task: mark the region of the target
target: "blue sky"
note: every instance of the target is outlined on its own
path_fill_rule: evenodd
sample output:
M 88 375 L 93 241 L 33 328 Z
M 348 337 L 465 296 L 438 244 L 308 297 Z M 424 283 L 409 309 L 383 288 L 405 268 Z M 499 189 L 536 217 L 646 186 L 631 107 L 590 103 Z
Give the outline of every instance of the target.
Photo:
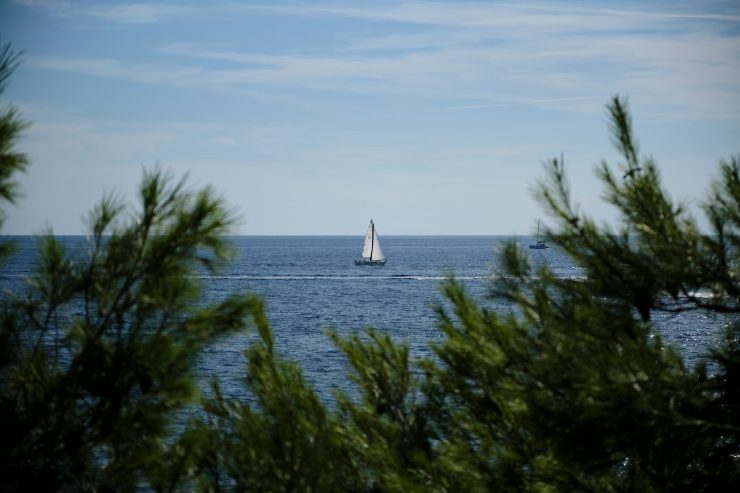
M 312 2 L 130 2 L 18 0 L 0 2 L 0 37 L 24 52 L 22 65 L 11 79 L 2 104 L 13 102 L 32 123 L 21 144 L 33 163 L 21 182 L 25 195 L 17 207 L 9 209 L 4 231 L 15 235 L 39 232 L 48 223 L 58 234 L 84 234 L 84 216 L 106 191 L 117 191 L 132 200 L 143 169 L 159 164 L 176 175 L 189 173 L 192 186 L 212 184 L 241 217 L 237 234 L 363 234 L 370 216 L 382 234 L 530 234 L 543 213 L 530 192 L 547 158 L 564 153 L 577 203 L 591 216 L 608 221 L 615 215 L 602 201 L 593 169 L 603 159 L 619 164 L 608 135 L 605 103 L 615 94 L 628 96 L 641 149 L 656 159 L 673 196 L 694 205 L 702 199 L 719 160 L 740 153 L 740 4 L 729 1 L 614 2 L 424 2 L 420 1 Z

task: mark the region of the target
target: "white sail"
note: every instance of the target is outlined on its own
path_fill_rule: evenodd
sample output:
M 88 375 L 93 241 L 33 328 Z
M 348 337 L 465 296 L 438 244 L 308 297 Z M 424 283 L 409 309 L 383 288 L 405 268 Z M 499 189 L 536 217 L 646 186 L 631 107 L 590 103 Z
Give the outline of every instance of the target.
M 386 258 L 383 253 L 373 221 L 371 220 L 365 235 L 365 238 L 362 253 L 362 258 L 371 261 L 382 261 Z
M 377 233 L 377 231 L 373 226 L 373 246 L 370 258 L 371 260 L 376 261 L 384 260 L 385 258 L 379 240 Z
M 370 258 L 372 254 L 373 249 L 374 231 L 374 225 L 371 219 L 371 221 L 366 232 L 365 236 L 362 254 L 361 254 L 363 258 Z

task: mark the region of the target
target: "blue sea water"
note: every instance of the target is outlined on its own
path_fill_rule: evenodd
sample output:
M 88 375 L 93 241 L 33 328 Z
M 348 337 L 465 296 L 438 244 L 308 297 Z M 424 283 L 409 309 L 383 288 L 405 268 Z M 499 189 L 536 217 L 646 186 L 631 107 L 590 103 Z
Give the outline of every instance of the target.
M 242 236 L 230 238 L 238 253 L 236 260 L 216 275 L 201 275 L 205 298 L 217 301 L 234 292 L 255 293 L 265 298 L 278 352 L 302 366 L 305 375 L 324 399 L 330 400 L 333 388 L 351 390 L 345 360 L 325 334 L 325 328 L 333 328 L 341 334 L 371 326 L 388 333 L 396 339 L 408 341 L 413 357 L 432 355 L 428 343 L 441 339 L 432 307 L 445 302 L 438 288 L 447 275 L 455 274 L 472 296 L 483 301 L 497 265 L 497 251 L 510 237 L 480 236 L 386 236 L 381 239 L 388 262 L 381 266 L 359 266 L 352 264 L 362 248 L 362 236 L 337 237 Z M 677 314 L 656 313 L 654 321 L 664 340 L 676 346 L 690 365 L 705 355 L 718 338 L 724 321 L 704 313 L 692 312 Z M 197 370 L 205 382 L 213 377 L 220 381 L 225 394 L 233 396 L 245 395 L 243 380 L 246 374 L 243 352 L 255 335 L 237 334 L 221 338 L 209 346 L 197 362 Z M 33 275 L 37 244 L 34 237 L 14 237 L 18 252 L 0 269 L 0 288 L 16 292 L 23 288 L 24 279 Z M 523 245 L 534 264 L 548 264 L 558 277 L 583 278 L 583 272 L 560 249 L 526 250 L 530 237 L 512 238 Z M 64 237 L 63 242 L 73 251 L 82 254 L 87 248 L 85 237 Z M 506 306 L 493 307 L 506 311 Z

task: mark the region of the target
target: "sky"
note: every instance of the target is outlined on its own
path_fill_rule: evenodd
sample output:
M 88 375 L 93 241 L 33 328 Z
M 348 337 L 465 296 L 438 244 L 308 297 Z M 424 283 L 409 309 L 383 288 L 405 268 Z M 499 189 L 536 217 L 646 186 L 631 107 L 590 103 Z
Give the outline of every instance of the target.
M 531 191 L 543 174 L 543 161 L 563 154 L 575 201 L 583 212 L 599 221 L 614 222 L 616 212 L 603 202 L 594 169 L 603 159 L 618 168 L 621 160 L 611 144 L 605 106 L 614 94 L 628 98 L 640 151 L 658 161 L 666 190 L 701 216 L 698 207 L 721 160 L 740 153 L 740 3 L 733 1 L 570 2 L 346 1 L 148 1 L 0 0 L 0 38 L 22 53 L 22 63 L 10 79 L 0 105 L 15 104 L 31 124 L 18 145 L 32 160 L 28 173 L 19 178 L 24 197 L 8 209 L 4 234 L 35 234 L 50 225 L 57 234 L 85 234 L 85 216 L 105 193 L 117 193 L 134 203 L 143 170 L 160 167 L 178 177 L 187 173 L 191 188 L 212 185 L 240 218 L 235 235 L 362 235 L 372 217 L 381 235 L 533 234 L 538 218 L 549 220 Z

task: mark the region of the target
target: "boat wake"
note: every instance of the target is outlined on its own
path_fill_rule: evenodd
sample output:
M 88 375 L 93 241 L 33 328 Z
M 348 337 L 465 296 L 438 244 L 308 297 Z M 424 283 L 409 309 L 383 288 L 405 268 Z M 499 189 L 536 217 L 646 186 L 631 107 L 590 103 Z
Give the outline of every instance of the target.
M 334 280 L 339 281 L 368 280 L 394 280 L 439 281 L 447 279 L 449 276 L 441 275 L 417 275 L 411 274 L 389 275 L 319 275 L 309 274 L 307 275 L 207 275 L 197 276 L 201 279 L 216 280 L 245 280 L 268 281 Z M 488 280 L 492 278 L 491 276 L 454 276 L 458 280 Z

